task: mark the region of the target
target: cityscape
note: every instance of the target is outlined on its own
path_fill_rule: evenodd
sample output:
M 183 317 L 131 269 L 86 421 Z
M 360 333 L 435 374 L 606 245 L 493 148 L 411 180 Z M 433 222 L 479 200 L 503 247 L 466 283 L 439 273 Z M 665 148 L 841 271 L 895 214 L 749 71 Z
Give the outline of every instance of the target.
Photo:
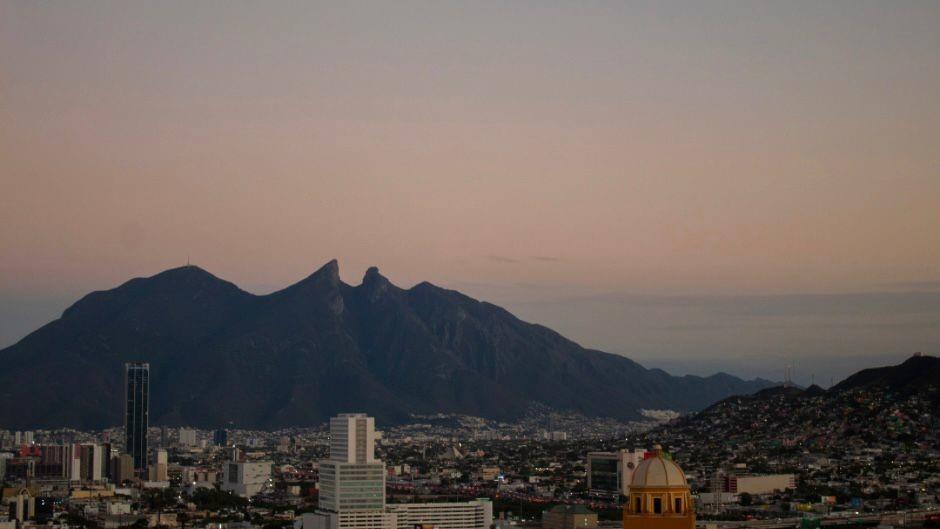
M 918 389 L 918 376 L 938 370 L 940 359 L 918 353 L 903 364 L 851 376 L 840 391 L 782 385 L 743 397 L 732 397 L 693 415 L 650 413 L 646 421 L 620 422 L 540 409 L 514 424 L 466 415 L 440 414 L 413 417 L 411 422 L 383 427 L 365 413 L 341 413 L 318 427 L 262 431 L 229 427 L 210 430 L 149 424 L 150 390 L 159 381 L 146 362 L 125 364 L 125 425 L 94 432 L 69 429 L 0 431 L 0 471 L 9 529 L 36 527 L 200 527 L 325 529 L 434 527 L 445 529 L 622 527 L 626 529 L 714 527 L 929 526 L 940 521 L 940 438 L 936 410 L 940 388 L 935 377 Z M 871 385 L 872 377 L 901 385 Z
M 0 529 L 940 529 L 940 0 L 0 0 Z

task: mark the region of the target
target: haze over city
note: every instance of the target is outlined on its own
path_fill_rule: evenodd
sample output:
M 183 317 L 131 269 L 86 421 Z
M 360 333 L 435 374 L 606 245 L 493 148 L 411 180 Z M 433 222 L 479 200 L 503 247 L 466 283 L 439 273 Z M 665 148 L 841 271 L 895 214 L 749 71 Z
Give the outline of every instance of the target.
M 674 374 L 723 372 L 783 380 L 785 366 L 793 363 L 797 382 L 828 385 L 863 367 L 895 363 L 918 351 L 940 350 L 940 162 L 936 141 L 940 130 L 940 6 L 935 2 L 510 3 L 265 4 L 236 2 L 84 3 L 1 2 L 0 18 L 0 346 L 9 345 L 54 318 L 83 294 L 191 262 L 254 293 L 268 293 L 301 279 L 334 257 L 344 281 L 355 285 L 372 264 L 401 287 L 428 281 L 501 305 L 523 319 L 549 326 L 584 346 L 617 353 Z

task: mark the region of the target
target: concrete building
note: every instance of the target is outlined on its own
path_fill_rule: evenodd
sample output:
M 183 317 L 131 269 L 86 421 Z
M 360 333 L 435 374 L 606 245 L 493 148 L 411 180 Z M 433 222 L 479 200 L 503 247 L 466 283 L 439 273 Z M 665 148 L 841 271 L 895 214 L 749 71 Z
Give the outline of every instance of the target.
M 433 527 L 437 529 L 488 529 L 493 522 L 493 506 L 489 499 L 479 499 L 474 501 L 464 502 L 395 504 L 388 506 L 388 511 L 394 518 L 396 529 L 411 529 L 417 527 Z
M 221 489 L 246 498 L 252 497 L 260 492 L 270 483 L 272 463 L 271 461 L 232 461 L 224 465 L 224 471 Z
M 542 529 L 593 529 L 598 527 L 598 515 L 583 505 L 558 505 L 542 513 Z
M 330 457 L 320 463 L 320 509 L 336 513 L 349 510 L 382 510 L 385 506 L 385 467 L 383 462 L 375 459 L 374 452 L 375 441 L 374 418 L 361 414 L 343 414 L 330 420 Z
M 388 505 L 385 509 L 375 510 L 349 510 L 336 513 L 324 511 L 303 514 L 294 522 L 294 529 L 330 529 L 343 528 L 366 529 L 412 529 L 424 527 L 438 529 L 489 529 L 493 522 L 493 507 L 489 499 L 479 499 L 474 501 L 464 502 L 434 503 L 412 503 Z
M 631 450 L 620 450 L 616 452 L 588 452 L 587 457 L 587 484 L 589 491 L 593 494 L 609 496 L 629 495 L 629 486 L 635 469 L 645 458 L 648 452 L 644 449 L 635 449 Z

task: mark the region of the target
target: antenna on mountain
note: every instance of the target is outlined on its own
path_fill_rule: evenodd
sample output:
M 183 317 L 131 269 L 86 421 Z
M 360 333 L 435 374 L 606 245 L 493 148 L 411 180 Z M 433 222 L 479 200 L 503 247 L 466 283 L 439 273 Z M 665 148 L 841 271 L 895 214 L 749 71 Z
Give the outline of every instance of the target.
M 187 255 L 187 259 L 186 266 L 187 268 L 191 266 L 190 261 L 190 257 L 191 256 Z
M 790 387 L 791 383 L 791 372 L 792 366 L 788 363 L 785 368 L 785 381 L 784 386 L 786 387 Z
M 815 373 L 811 374 L 811 385 L 815 385 Z

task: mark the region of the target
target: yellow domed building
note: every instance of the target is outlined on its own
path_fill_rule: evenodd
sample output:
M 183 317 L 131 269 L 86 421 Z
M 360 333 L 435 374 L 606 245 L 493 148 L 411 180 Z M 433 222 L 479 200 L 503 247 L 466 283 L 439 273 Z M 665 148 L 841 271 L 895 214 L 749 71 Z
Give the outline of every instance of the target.
M 657 444 L 652 455 L 637 465 L 630 484 L 628 501 L 624 508 L 623 521 L 623 529 L 695 529 L 695 519 L 689 487 L 684 473 L 676 463 L 664 456 L 662 449 Z

